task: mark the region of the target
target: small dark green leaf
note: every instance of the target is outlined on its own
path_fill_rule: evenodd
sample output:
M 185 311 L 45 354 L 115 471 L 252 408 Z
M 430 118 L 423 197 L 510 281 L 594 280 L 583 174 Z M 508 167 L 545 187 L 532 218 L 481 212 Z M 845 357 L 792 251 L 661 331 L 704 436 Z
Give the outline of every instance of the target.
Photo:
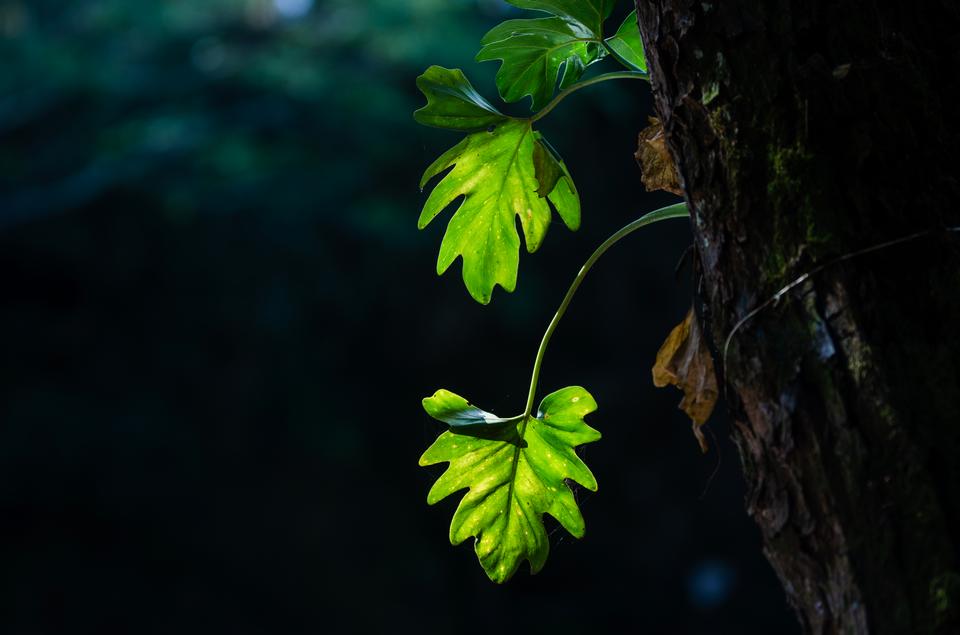
M 460 396 L 446 390 L 442 389 L 430 397 L 423 400 L 423 407 L 430 416 L 448 425 L 452 429 L 467 429 L 488 426 L 496 426 L 516 420 L 501 418 L 473 406 Z
M 604 20 L 609 16 L 617 0 L 506 0 L 511 4 L 519 8 L 547 12 L 568 21 L 577 23 L 597 36 L 602 38 L 602 28 Z
M 532 100 L 532 110 L 538 110 L 548 103 L 555 90 L 561 67 L 564 67 L 564 84 L 572 83 L 582 75 L 584 69 L 600 57 L 600 49 L 589 44 L 599 41 L 595 35 L 578 24 L 556 17 L 509 20 L 492 29 L 482 40 L 482 48 L 475 58 L 479 61 L 501 60 L 502 64 L 496 76 L 496 83 L 501 96 L 506 102 L 515 102 L 530 94 Z
M 560 89 L 563 90 L 576 83 L 581 78 L 587 67 L 582 58 L 578 54 L 568 58 L 565 63 L 563 73 L 560 82 Z M 588 44 L 588 56 L 595 60 L 602 58 L 602 53 L 591 48 L 591 44 Z
M 534 147 L 534 159 L 535 171 L 539 186 L 537 192 L 541 198 L 546 197 L 552 191 L 563 174 L 559 163 L 553 156 L 549 150 L 538 140 Z
M 636 9 L 628 15 L 615 34 L 606 40 L 609 47 L 625 62 L 636 70 L 644 72 L 648 71 L 647 64 L 638 25 Z
M 418 123 L 429 126 L 450 129 L 468 131 L 483 129 L 509 119 L 486 101 L 473 87 L 460 69 L 448 69 L 438 66 L 430 66 L 416 81 L 417 86 L 427 99 L 427 105 L 414 112 L 414 118 Z
M 514 574 L 524 560 L 530 563 L 531 573 L 537 573 L 544 565 L 549 553 L 549 541 L 542 516 L 549 513 L 573 536 L 580 538 L 585 534 L 585 523 L 567 480 L 571 480 L 592 491 L 596 491 L 597 483 L 592 473 L 574 451 L 577 446 L 598 440 L 601 434 L 584 422 L 584 416 L 596 410 L 596 402 L 582 387 L 567 387 L 544 397 L 536 416 L 506 424 L 490 434 L 457 433 L 456 429 L 445 432 L 424 452 L 419 462 L 422 467 L 448 461 L 449 465 L 428 493 L 428 503 L 433 504 L 460 490 L 469 489 L 460 502 L 450 525 L 450 542 L 456 545 L 474 536 L 474 548 L 482 566 L 491 580 L 502 584 Z M 445 390 L 423 401 L 428 414 L 442 413 L 444 418 L 458 420 L 457 408 L 468 420 L 476 409 L 465 400 Z
M 575 231 L 579 228 L 581 217 L 581 210 L 578 192 L 564 162 L 543 136 L 537 131 L 533 158 L 538 184 L 538 194 L 541 198 L 546 196 L 571 231 Z
M 509 20 L 491 29 L 481 41 L 482 47 L 476 58 L 479 61 L 502 60 L 496 79 L 498 90 L 505 101 L 516 102 L 530 95 L 532 110 L 537 111 L 546 105 L 554 93 L 561 68 L 564 72 L 559 86 L 566 88 L 578 81 L 587 67 L 605 56 L 606 52 L 603 46 L 603 23 L 615 4 L 615 0 L 507 0 L 519 8 L 546 12 L 552 15 L 546 18 Z

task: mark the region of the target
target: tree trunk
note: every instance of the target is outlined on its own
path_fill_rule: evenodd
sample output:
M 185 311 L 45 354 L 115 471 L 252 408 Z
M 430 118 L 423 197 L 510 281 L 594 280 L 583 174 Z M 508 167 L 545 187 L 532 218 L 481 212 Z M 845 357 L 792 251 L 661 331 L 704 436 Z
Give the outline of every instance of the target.
M 960 633 L 960 468 L 960 232 L 960 185 L 953 158 L 960 148 L 959 4 L 948 0 L 906 3 L 859 0 L 637 0 L 638 16 L 652 76 L 656 105 L 692 212 L 703 328 L 712 338 L 748 486 L 747 510 L 761 528 L 765 553 L 779 576 L 806 633 Z M 743 323 L 724 347 L 739 320 L 805 272 L 815 272 Z

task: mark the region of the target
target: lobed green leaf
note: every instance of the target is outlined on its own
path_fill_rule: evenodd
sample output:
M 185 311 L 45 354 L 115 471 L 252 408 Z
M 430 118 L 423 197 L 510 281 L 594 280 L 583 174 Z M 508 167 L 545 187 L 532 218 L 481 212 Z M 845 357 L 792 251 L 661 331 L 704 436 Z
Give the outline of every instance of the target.
M 508 3 L 522 9 L 541 11 L 549 13 L 568 21 L 578 24 L 598 37 L 602 35 L 603 23 L 613 10 L 617 0 L 507 0 Z
M 463 259 L 462 278 L 472 297 L 484 304 L 490 301 L 495 285 L 512 292 L 516 286 L 520 241 L 514 217 L 519 216 L 527 250 L 532 253 L 541 245 L 551 220 L 550 201 L 569 229 L 576 230 L 581 222 L 579 197 L 566 166 L 550 152 L 544 152 L 542 135 L 532 129 L 531 121 L 501 116 L 492 126 L 470 134 L 427 167 L 420 184 L 422 190 L 431 179 L 448 170 L 430 194 L 419 217 L 418 226 L 423 229 L 442 211 L 460 197 L 462 201 L 447 226 L 438 256 L 437 271 L 442 275 L 458 257 Z M 448 127 L 465 126 L 470 122 L 487 121 L 477 113 L 477 100 L 461 98 L 472 89 L 460 71 L 431 67 L 425 75 L 430 81 L 419 82 L 428 98 L 428 105 L 418 112 L 418 121 L 428 116 L 432 122 L 442 115 Z M 549 180 L 550 188 L 541 185 L 541 179 Z M 436 86 L 455 87 L 448 90 L 437 90 Z
M 544 397 L 536 416 L 520 420 L 501 420 L 501 426 L 485 430 L 486 434 L 465 434 L 455 428 L 443 433 L 421 456 L 419 464 L 424 466 L 447 462 L 449 466 L 428 493 L 428 503 L 433 504 L 460 490 L 469 490 L 461 500 L 451 522 L 449 540 L 456 545 L 474 536 L 474 549 L 489 578 L 499 584 L 508 580 L 525 560 L 529 562 L 532 573 L 537 573 L 544 565 L 549 553 L 549 541 L 543 522 L 543 514 L 550 514 L 572 535 L 579 538 L 585 534 L 585 522 L 566 479 L 571 480 L 592 491 L 596 491 L 597 483 L 592 473 L 575 452 L 576 447 L 599 439 L 601 434 L 584 422 L 584 417 L 598 407 L 591 395 L 582 387 L 567 387 Z M 460 408 L 464 417 L 470 418 L 475 408 L 461 398 L 446 391 L 440 391 L 424 401 L 424 408 L 432 415 L 442 412 L 444 423 L 449 418 L 459 419 L 455 409 Z
M 565 164 L 546 140 L 539 132 L 535 132 L 536 140 L 533 158 L 538 184 L 538 195 L 542 197 L 546 196 L 561 217 L 565 224 L 570 230 L 575 231 L 579 228 L 581 217 L 581 210 L 579 196 L 572 178 Z
M 496 78 L 497 87 L 502 98 L 508 102 L 518 101 L 530 95 L 532 111 L 540 110 L 553 96 L 562 67 L 563 71 L 562 87 L 576 83 L 587 67 L 605 54 L 600 45 L 599 36 L 577 23 L 557 17 L 547 18 L 509 20 L 493 28 L 481 41 L 482 47 L 476 57 L 477 61 L 502 60 Z
M 471 131 L 498 124 L 509 119 L 486 101 L 474 88 L 460 69 L 447 69 L 436 65 L 428 68 L 416 81 L 417 86 L 427 99 L 427 104 L 414 113 L 415 120 L 422 125 L 456 130 Z
M 491 29 L 481 41 L 482 48 L 475 58 L 479 61 L 501 60 L 502 64 L 496 76 L 496 83 L 501 96 L 507 102 L 518 101 L 529 95 L 533 112 L 539 110 L 547 104 L 554 93 L 562 67 L 561 89 L 566 88 L 578 81 L 586 68 L 606 55 L 603 45 L 603 22 L 609 15 L 616 0 L 508 0 L 513 6 L 549 13 L 552 17 L 509 20 Z

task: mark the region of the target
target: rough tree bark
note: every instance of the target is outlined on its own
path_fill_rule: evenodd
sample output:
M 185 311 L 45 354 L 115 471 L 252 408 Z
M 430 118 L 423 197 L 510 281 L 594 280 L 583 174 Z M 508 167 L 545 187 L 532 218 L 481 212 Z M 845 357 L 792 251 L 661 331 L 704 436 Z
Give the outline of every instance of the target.
M 637 0 L 638 16 L 651 70 L 656 105 L 691 208 L 700 276 L 701 318 L 723 376 L 748 489 L 747 510 L 761 528 L 765 550 L 806 633 L 960 633 L 960 336 L 960 234 L 945 229 L 960 225 L 960 185 L 953 155 L 959 150 L 960 4 L 949 0 L 905 3 L 870 0 Z M 738 321 L 794 278 L 825 263 L 831 263 L 742 325 L 724 357 L 724 342 Z M 870 252 L 833 260 L 919 232 L 925 233 Z

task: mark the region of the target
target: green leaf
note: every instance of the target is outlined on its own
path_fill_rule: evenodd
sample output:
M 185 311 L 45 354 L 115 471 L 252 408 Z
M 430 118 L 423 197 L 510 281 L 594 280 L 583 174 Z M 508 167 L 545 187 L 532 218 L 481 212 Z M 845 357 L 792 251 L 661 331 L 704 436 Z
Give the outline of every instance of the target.
M 536 176 L 538 181 L 538 188 L 537 192 L 539 196 L 545 197 L 555 188 L 563 173 L 560 162 L 554 157 L 552 153 L 539 138 L 534 147 L 534 152 L 533 156 Z
M 564 89 L 578 81 L 586 68 L 606 55 L 603 45 L 603 22 L 609 15 L 617 0 L 507 0 L 512 4 L 520 8 L 545 12 L 553 15 L 545 18 L 509 20 L 491 29 L 481 41 L 482 48 L 476 57 L 478 61 L 502 60 L 502 64 L 496 76 L 496 83 L 501 96 L 507 102 L 519 101 L 529 94 L 533 111 L 540 110 L 548 103 L 555 90 L 561 67 L 564 72 L 559 86 Z
M 637 70 L 644 72 L 648 72 L 647 63 L 639 30 L 636 9 L 628 15 L 615 34 L 606 40 L 607 44 L 623 62 Z
M 554 206 L 568 228 L 575 231 L 579 228 L 581 218 L 580 214 L 581 210 L 578 192 L 566 166 L 552 147 L 540 133 L 535 132 L 537 140 L 535 144 L 533 158 L 538 184 L 538 195 L 542 197 L 546 196 Z
M 536 416 L 488 427 L 479 433 L 461 434 L 454 428 L 440 435 L 418 460 L 421 467 L 448 461 L 449 465 L 428 493 L 428 504 L 433 504 L 460 490 L 470 489 L 461 500 L 452 520 L 449 535 L 454 546 L 473 536 L 475 552 L 490 579 L 499 584 L 508 580 L 525 560 L 530 563 L 531 574 L 541 570 L 549 554 L 549 541 L 541 516 L 550 514 L 573 536 L 580 538 L 585 534 L 585 523 L 572 491 L 564 480 L 569 479 L 592 491 L 596 491 L 597 483 L 592 473 L 576 454 L 575 447 L 600 439 L 601 434 L 584 422 L 584 417 L 598 407 L 591 395 L 582 387 L 567 387 L 544 397 Z M 442 390 L 422 402 L 427 412 L 444 422 L 461 417 L 472 419 L 480 411 L 453 393 Z
M 554 94 L 561 68 L 564 69 L 562 85 L 566 87 L 576 82 L 588 66 L 602 57 L 605 51 L 599 46 L 600 36 L 580 24 L 557 17 L 509 20 L 493 28 L 481 41 L 482 47 L 476 57 L 477 61 L 501 60 L 502 64 L 496 76 L 496 83 L 501 96 L 507 102 L 519 101 L 529 94 L 532 99 L 531 109 L 535 111 L 544 107 Z
M 561 90 L 568 88 L 577 82 L 581 78 L 587 67 L 580 56 L 575 55 L 568 58 L 564 65 L 564 71 L 559 86 Z M 603 58 L 604 51 L 597 46 L 596 53 L 590 53 L 597 59 Z
M 517 420 L 501 418 L 473 406 L 460 396 L 446 390 L 440 389 L 431 397 L 423 400 L 423 406 L 430 416 L 445 423 L 453 429 L 461 429 L 466 430 L 498 425 Z
M 469 131 L 482 129 L 505 121 L 509 118 L 491 105 L 478 93 L 459 69 L 448 69 L 438 66 L 430 66 L 416 81 L 417 86 L 427 98 L 427 104 L 414 113 L 415 120 L 422 125 L 450 129 Z
M 437 272 L 442 275 L 459 256 L 463 259 L 463 279 L 472 297 L 484 304 L 490 301 L 494 287 L 499 284 L 507 291 L 513 291 L 516 285 L 520 241 L 514 217 L 519 215 L 527 249 L 531 254 L 541 245 L 551 220 L 550 201 L 570 230 L 576 230 L 580 223 L 580 204 L 578 194 L 569 171 L 527 119 L 515 119 L 496 112 L 473 88 L 460 70 L 432 66 L 416 82 L 427 98 L 428 104 L 414 114 L 418 122 L 465 130 L 480 128 L 442 155 L 427 168 L 420 183 L 421 190 L 433 178 L 453 167 L 439 182 L 428 198 L 419 217 L 418 225 L 422 230 L 445 208 L 462 196 L 462 202 L 448 224 L 438 255 Z
M 437 265 L 438 274 L 444 273 L 459 256 L 463 258 L 462 277 L 469 292 L 479 302 L 485 304 L 491 300 L 493 287 L 498 283 L 508 292 L 515 290 L 519 257 L 519 237 L 516 230 L 514 216 L 520 216 L 528 251 L 533 252 L 540 246 L 550 220 L 548 204 L 535 193 L 538 187 L 532 159 L 534 135 L 529 122 L 512 120 L 501 124 L 492 131 L 473 133 L 440 157 L 426 169 L 420 184 L 422 189 L 430 179 L 452 166 L 427 199 L 418 221 L 418 227 L 422 229 L 438 214 L 458 197 L 463 196 L 463 201 L 449 222 L 441 244 Z
M 418 227 L 423 229 L 445 208 L 462 196 L 462 202 L 448 224 L 438 255 L 437 272 L 442 275 L 459 256 L 463 259 L 463 280 L 472 297 L 484 304 L 490 301 L 494 286 L 499 285 L 509 292 L 516 286 L 520 241 L 514 218 L 519 215 L 527 249 L 531 254 L 540 246 L 551 220 L 550 200 L 570 230 L 578 229 L 580 219 L 579 197 L 566 166 L 554 157 L 552 161 L 539 157 L 540 170 L 552 170 L 547 176 L 539 174 L 534 154 L 542 138 L 527 119 L 516 119 L 500 115 L 491 128 L 472 133 L 427 167 L 420 184 L 422 190 L 432 178 L 449 169 L 428 197 L 418 220 Z M 483 98 L 460 99 L 474 90 L 460 71 L 431 67 L 417 82 L 429 100 L 427 106 L 414 113 L 419 121 L 444 122 L 447 127 L 465 126 L 486 120 L 477 111 L 476 103 Z M 538 191 L 544 191 L 537 177 L 549 178 L 552 184 L 545 199 Z M 558 168 L 562 174 L 555 178 L 552 171 Z M 438 91 L 437 86 L 457 88 Z
M 510 4 L 522 9 L 535 10 L 549 13 L 568 21 L 576 23 L 594 34 L 598 37 L 602 37 L 602 26 L 604 21 L 610 14 L 617 0 L 506 0 Z

